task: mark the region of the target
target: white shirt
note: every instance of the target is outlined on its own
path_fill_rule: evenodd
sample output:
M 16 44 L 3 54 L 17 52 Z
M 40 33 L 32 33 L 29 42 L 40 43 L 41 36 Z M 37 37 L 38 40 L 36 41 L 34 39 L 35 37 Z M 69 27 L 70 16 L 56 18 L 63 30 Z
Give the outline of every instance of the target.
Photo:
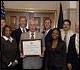
M 23 33 L 23 28 L 26 33 L 26 28 L 24 28 L 20 27 L 20 28 Z
M 46 31 L 45 32 L 45 37 L 49 31 L 50 31 L 50 29 Z
M 31 36 L 32 32 L 29 32 L 29 39 L 31 39 L 31 38 L 32 34 Z M 35 32 L 33 32 L 34 36 L 33 34 L 35 40 Z
M 76 51 L 79 56 L 79 47 L 77 47 L 77 42 L 79 46 L 79 34 L 76 34 L 75 42 L 76 50 Z
M 66 52 L 68 52 L 68 47 L 70 39 L 70 38 L 74 33 L 74 32 L 70 30 L 67 32 L 66 39 Z M 65 32 L 62 28 L 61 31 L 61 36 L 62 40 L 64 40 L 65 34 Z
M 7 41 L 8 39 L 11 43 L 13 40 L 13 38 L 11 37 L 9 38 L 5 36 L 1 36 Z

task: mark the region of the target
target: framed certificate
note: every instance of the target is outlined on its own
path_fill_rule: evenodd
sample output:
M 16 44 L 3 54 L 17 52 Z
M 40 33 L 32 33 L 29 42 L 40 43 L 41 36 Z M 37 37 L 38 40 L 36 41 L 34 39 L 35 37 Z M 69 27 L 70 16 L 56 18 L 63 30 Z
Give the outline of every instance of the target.
M 36 55 L 34 56 L 38 55 L 36 56 L 41 55 L 41 40 L 40 39 L 36 39 L 34 40 L 23 40 L 21 41 L 22 45 L 22 51 L 23 55 L 30 56 Z

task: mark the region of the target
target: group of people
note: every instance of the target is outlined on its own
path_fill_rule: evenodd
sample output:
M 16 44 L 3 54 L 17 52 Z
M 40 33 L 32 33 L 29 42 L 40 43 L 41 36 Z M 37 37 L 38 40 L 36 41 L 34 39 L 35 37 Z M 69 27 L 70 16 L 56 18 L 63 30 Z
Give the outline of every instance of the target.
M 8 69 L 19 70 L 20 68 L 25 69 L 35 69 L 52 70 L 79 70 L 79 23 L 78 21 L 75 25 L 75 32 L 71 31 L 70 26 L 71 28 L 71 21 L 67 19 L 64 20 L 63 27 L 62 29 L 55 28 L 51 28 L 51 26 L 52 22 L 50 18 L 46 18 L 43 23 L 44 28 L 42 33 L 37 31 L 37 27 L 36 27 L 37 25 L 35 23 L 34 18 L 31 19 L 28 25 L 28 27 L 29 29 L 26 28 L 27 24 L 27 20 L 26 17 L 22 16 L 20 16 L 19 21 L 19 28 L 14 30 L 13 32 L 11 28 L 11 27 L 7 25 L 5 24 L 7 24 L 5 19 L 3 18 L 1 18 L 1 42 L 0 57 L 0 61 L 1 59 L 0 64 L 1 64 L 0 67 L 1 68 L 4 70 L 4 69 Z M 22 46 L 21 41 L 23 40 L 27 40 L 29 39 L 31 40 L 36 39 L 41 39 L 42 41 L 42 47 L 41 45 L 42 50 L 42 54 L 38 56 L 30 56 L 28 57 L 23 54 L 22 50 Z

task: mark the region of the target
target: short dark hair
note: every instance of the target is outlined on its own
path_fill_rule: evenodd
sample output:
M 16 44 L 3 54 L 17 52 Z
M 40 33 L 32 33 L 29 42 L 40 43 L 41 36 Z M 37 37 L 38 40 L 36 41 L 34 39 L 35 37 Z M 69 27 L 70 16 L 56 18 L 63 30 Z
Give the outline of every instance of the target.
M 7 27 L 12 31 L 11 27 L 9 25 L 5 25 L 2 30 L 2 35 L 5 35 L 5 30 Z
M 50 23 L 52 23 L 51 19 L 48 17 L 47 16 L 44 20 L 44 24 L 46 20 L 50 20 Z
M 64 22 L 68 22 L 71 27 L 71 21 L 69 19 L 65 19 L 63 22 L 64 25 Z
M 26 22 L 27 22 L 26 16 L 20 16 L 19 18 L 19 22 L 22 18 L 25 18 Z

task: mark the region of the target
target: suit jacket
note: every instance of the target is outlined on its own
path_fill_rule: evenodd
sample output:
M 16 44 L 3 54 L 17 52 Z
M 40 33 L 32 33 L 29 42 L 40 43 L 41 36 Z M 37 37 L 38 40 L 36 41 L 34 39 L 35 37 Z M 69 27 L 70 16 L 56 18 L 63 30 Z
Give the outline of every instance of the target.
M 17 46 L 19 46 L 20 38 L 20 37 L 22 33 L 21 29 L 19 28 L 15 30 L 14 30 L 11 35 L 16 41 L 17 42 Z M 25 30 L 28 31 L 28 29 Z
M 20 37 L 22 32 L 20 28 L 19 28 L 15 30 L 14 30 L 11 35 L 16 41 L 17 43 L 17 47 L 19 45 Z
M 66 52 L 68 52 L 68 47 L 70 39 L 70 38 L 74 33 L 74 32 L 70 30 L 67 32 L 66 39 Z M 61 30 L 61 34 L 62 40 L 64 40 L 65 34 L 64 30 L 62 28 Z
M 44 39 L 45 45 L 46 49 L 48 45 L 47 45 L 51 38 L 52 29 L 51 28 L 47 34 Z
M 23 69 L 40 69 L 42 65 L 42 58 L 38 56 L 34 56 L 30 57 L 25 57 L 23 60 Z M 25 40 L 29 39 L 29 31 L 21 34 L 20 43 L 20 48 L 21 46 L 21 40 Z M 39 32 L 35 32 L 35 39 L 41 39 L 41 34 Z
M 2 68 L 7 68 L 9 63 L 15 61 L 13 60 L 18 60 L 19 58 L 18 52 L 18 48 L 15 40 L 12 41 L 12 44 L 9 40 L 5 40 L 2 36 L 1 39 L 1 59 L 2 61 L 1 62 Z
M 64 41 L 58 41 L 57 47 L 56 48 L 52 48 L 52 43 L 51 42 L 48 42 L 48 46 L 47 49 L 45 50 L 45 57 L 44 57 L 44 60 L 45 60 L 45 67 L 47 69 L 53 70 L 55 66 L 56 68 L 63 68 L 62 70 L 65 70 L 65 64 L 66 64 L 66 46 Z M 60 70 L 61 70 L 61 69 Z
M 76 50 L 75 42 L 76 34 L 72 35 L 74 36 L 71 36 L 68 49 L 68 54 L 67 59 L 68 57 L 67 61 L 68 59 L 68 63 L 71 63 L 73 67 L 73 69 L 71 70 L 79 70 L 79 60 Z

